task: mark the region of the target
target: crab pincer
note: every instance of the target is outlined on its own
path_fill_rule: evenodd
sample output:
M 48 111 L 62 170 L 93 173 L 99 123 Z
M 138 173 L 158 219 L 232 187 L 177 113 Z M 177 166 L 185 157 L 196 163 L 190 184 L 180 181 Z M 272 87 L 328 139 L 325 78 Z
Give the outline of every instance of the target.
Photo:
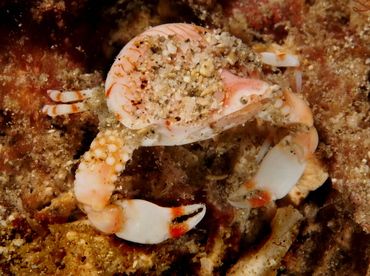
M 195 204 L 186 206 L 174 207 L 161 207 L 148 201 L 137 199 L 131 200 L 118 200 L 106 207 L 101 211 L 94 211 L 89 205 L 85 206 L 85 210 L 91 223 L 98 229 L 103 232 L 109 234 L 114 234 L 120 238 L 133 242 L 144 244 L 153 244 L 160 243 L 171 238 L 176 238 L 184 234 L 197 225 L 201 221 L 205 214 L 205 205 L 201 204 Z
M 126 162 L 131 159 L 133 148 L 129 146 L 121 136 L 121 132 L 111 130 L 107 130 L 99 133 L 91 145 L 90 150 L 84 154 L 76 174 L 76 178 L 74 186 L 74 191 L 76 198 L 83 208 L 92 224 L 103 233 L 114 234 L 123 239 L 138 243 L 150 244 L 162 242 L 167 239 L 177 237 L 185 233 L 198 224 L 205 214 L 205 204 L 198 204 L 176 207 L 161 207 L 147 201 L 135 199 L 129 200 L 118 200 L 110 202 L 115 187 L 115 183 L 118 174 L 124 170 Z
M 266 153 L 262 161 L 255 176 L 244 184 L 236 191 L 229 196 L 229 202 L 236 207 L 243 208 L 260 207 L 265 205 L 274 200 L 279 199 L 287 195 L 292 188 L 298 181 L 306 168 L 308 159 L 314 154 L 318 144 L 318 135 L 316 130 L 313 125 L 313 118 L 311 110 L 303 100 L 289 90 L 285 90 L 276 100 L 279 104 L 275 105 L 276 111 L 280 112 L 280 123 L 286 127 L 294 128 L 294 131 L 288 134 Z M 271 118 L 264 118 L 268 120 Z

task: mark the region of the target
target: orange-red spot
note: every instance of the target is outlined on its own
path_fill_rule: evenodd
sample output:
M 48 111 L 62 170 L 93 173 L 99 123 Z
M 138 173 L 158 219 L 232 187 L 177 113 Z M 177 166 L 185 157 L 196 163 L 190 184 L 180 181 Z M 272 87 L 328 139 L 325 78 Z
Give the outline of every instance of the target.
M 109 88 L 109 89 L 106 90 L 106 97 L 108 98 L 110 95 L 111 91 L 113 87 L 116 83 L 115 81 Z
M 186 224 L 182 223 L 174 224 L 173 222 L 169 227 L 169 232 L 172 238 L 175 238 L 180 236 L 186 233 L 189 229 Z M 171 208 L 172 216 L 173 219 L 178 218 L 184 215 L 184 212 L 183 207 L 179 206 L 181 207 L 173 207 Z
M 165 121 L 166 126 L 170 126 L 171 122 L 167 120 L 166 123 Z
M 58 93 L 56 99 L 57 102 L 60 102 L 61 100 L 62 93 Z
M 78 106 L 74 104 L 71 105 L 72 112 L 78 112 L 79 110 Z
M 55 114 L 56 116 L 57 112 L 57 106 L 53 106 L 52 109 L 52 114 Z
M 286 55 L 287 54 L 280 54 L 276 56 L 281 60 L 284 60 Z
M 75 91 L 76 95 L 77 93 L 78 100 L 83 100 L 84 98 L 84 97 L 81 91 Z
M 252 179 L 248 181 L 243 185 L 248 189 L 246 190 L 250 190 L 255 189 L 256 185 L 255 181 Z
M 271 202 L 272 198 L 270 193 L 266 191 L 260 191 L 260 192 L 257 197 L 249 200 L 250 203 L 252 208 L 255 208 L 264 206 L 270 202 Z
M 175 218 L 180 217 L 184 215 L 183 209 L 180 205 L 180 207 L 172 207 L 171 210 L 172 214 L 172 218 Z
M 178 224 L 172 225 L 171 223 L 170 227 L 169 232 L 172 238 L 176 238 L 186 233 L 189 229 L 183 224 Z

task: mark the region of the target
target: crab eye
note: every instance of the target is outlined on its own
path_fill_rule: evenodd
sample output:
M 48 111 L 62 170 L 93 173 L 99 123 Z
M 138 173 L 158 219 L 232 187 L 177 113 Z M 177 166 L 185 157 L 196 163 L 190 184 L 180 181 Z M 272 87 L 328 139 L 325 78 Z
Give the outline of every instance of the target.
M 244 96 L 240 98 L 240 103 L 244 105 L 248 103 L 248 98 Z

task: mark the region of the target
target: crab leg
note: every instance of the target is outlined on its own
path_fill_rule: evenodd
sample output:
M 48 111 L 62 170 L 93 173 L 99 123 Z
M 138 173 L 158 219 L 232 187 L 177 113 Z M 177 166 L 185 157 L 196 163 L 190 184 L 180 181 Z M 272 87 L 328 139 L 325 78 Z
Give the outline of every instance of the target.
M 66 104 L 48 105 L 45 105 L 42 110 L 43 113 L 48 115 L 52 117 L 62 115 L 76 113 L 81 112 L 87 110 L 87 108 L 84 102 L 80 102 L 76 103 Z
M 313 126 L 313 120 L 311 111 L 304 101 L 290 91 L 286 90 L 283 94 L 285 105 L 280 106 L 281 115 L 286 115 L 287 121 L 282 123 L 286 126 L 300 127 L 300 130 L 286 136 L 268 152 L 263 159 L 255 176 L 243 185 L 229 197 L 229 202 L 233 205 L 240 208 L 253 207 L 259 207 L 267 204 L 271 201 L 284 197 L 298 181 L 303 173 L 307 165 L 307 161 L 312 155 L 316 149 L 318 142 L 318 135 L 316 130 Z
M 260 166 L 258 171 L 254 177 L 243 185 L 229 197 L 229 202 L 236 207 L 243 208 L 249 207 L 253 208 L 263 206 L 274 200 L 284 197 L 298 181 L 303 173 L 307 165 L 307 160 L 313 153 L 317 145 L 317 131 L 312 127 L 306 132 L 302 132 L 293 137 L 289 135 L 284 138 L 267 153 Z
M 48 90 L 47 93 L 48 95 L 53 101 L 58 102 L 66 103 L 68 104 L 45 105 L 42 110 L 43 113 L 52 116 L 56 116 L 60 115 L 76 113 L 81 112 L 87 110 L 87 108 L 84 102 L 78 102 L 91 97 L 94 89 L 86 89 L 88 90 L 72 91 L 65 91 L 61 92 L 57 90 Z M 70 103 L 75 102 L 77 103 Z
M 302 70 L 298 58 L 293 55 L 287 54 L 281 54 L 279 55 L 274 53 L 268 52 L 263 52 L 259 54 L 261 58 L 263 63 L 273 66 L 280 67 L 294 67 L 294 72 L 296 80 L 296 88 L 298 93 L 302 92 L 301 91 L 302 85 Z
M 59 102 L 69 102 L 80 101 L 91 97 L 93 92 L 93 89 L 85 89 L 87 90 L 65 91 L 51 90 L 47 90 L 47 93 L 50 98 L 54 101 Z
M 118 135 L 118 131 L 108 130 L 104 132 L 100 132 L 92 144 L 89 151 L 85 153 L 76 173 L 76 178 L 74 188 L 76 198 L 82 205 L 89 219 L 96 228 L 105 233 L 114 233 L 119 237 L 134 242 L 146 244 L 159 243 L 169 238 L 177 237 L 185 233 L 191 229 L 204 217 L 205 211 L 205 206 L 201 204 L 197 204 L 177 207 L 161 207 L 152 203 L 142 200 L 118 200 L 110 203 L 110 199 L 115 188 L 115 183 L 118 174 L 124 170 L 125 164 L 131 157 L 134 147 L 130 147 L 124 144 L 124 140 Z M 182 222 L 175 222 L 179 218 Z

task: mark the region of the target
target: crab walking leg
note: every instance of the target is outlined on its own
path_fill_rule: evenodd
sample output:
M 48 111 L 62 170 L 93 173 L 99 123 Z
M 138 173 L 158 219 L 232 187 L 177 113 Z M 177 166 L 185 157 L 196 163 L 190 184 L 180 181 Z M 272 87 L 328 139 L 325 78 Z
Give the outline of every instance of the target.
M 87 89 L 85 90 L 67 91 L 51 90 L 47 90 L 48 95 L 53 101 L 58 102 L 62 102 L 66 103 L 70 102 L 81 101 L 87 98 L 91 98 L 94 89 Z
M 302 85 L 302 70 L 300 64 L 300 62 L 297 57 L 294 56 L 289 54 L 281 54 L 279 55 L 274 53 L 268 52 L 263 52 L 259 54 L 263 63 L 273 66 L 280 67 L 294 67 L 294 72 L 296 80 L 296 88 L 298 93 L 302 92 L 301 91 Z
M 67 104 L 45 105 L 42 110 L 43 113 L 53 117 L 60 115 L 76 113 L 84 111 L 88 109 L 84 102 L 77 102 L 91 97 L 94 91 L 94 87 L 93 89 L 82 90 L 76 91 L 63 91 L 63 92 L 56 90 L 47 90 L 48 95 L 53 101 L 58 102 L 66 103 Z M 70 103 L 75 102 L 77 103 Z
M 115 188 L 115 183 L 118 174 L 124 170 L 125 164 L 131 157 L 134 147 L 130 147 L 124 144 L 124 140 L 118 135 L 118 131 L 106 130 L 108 131 L 100 132 L 92 144 L 89 151 L 85 153 L 76 173 L 76 178 L 74 186 L 74 190 L 76 198 L 82 205 L 89 219 L 94 226 L 101 231 L 109 234 L 114 233 L 119 237 L 129 241 L 146 244 L 159 243 L 169 238 L 177 237 L 185 233 L 194 227 L 204 217 L 205 211 L 205 206 L 201 204 L 197 204 L 177 207 L 161 207 L 152 203 L 142 200 L 118 200 L 110 203 L 110 199 Z M 175 220 L 184 216 L 188 216 L 181 222 L 177 223 Z
M 61 115 L 76 113 L 78 113 L 87 110 L 87 108 L 84 102 L 79 102 L 77 103 L 65 104 L 49 105 L 45 105 L 42 110 L 43 113 L 48 115 L 49 116 L 53 117 Z

